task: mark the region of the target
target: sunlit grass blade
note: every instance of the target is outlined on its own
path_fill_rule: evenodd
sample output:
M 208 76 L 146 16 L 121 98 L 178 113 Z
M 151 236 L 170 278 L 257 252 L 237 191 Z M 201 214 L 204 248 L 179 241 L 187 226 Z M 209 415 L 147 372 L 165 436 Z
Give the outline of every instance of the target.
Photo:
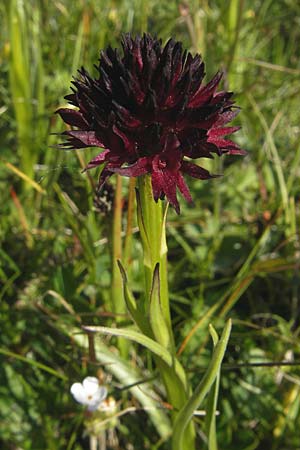
M 5 356 L 19 360 L 34 367 L 38 368 L 58 378 L 65 380 L 67 379 L 67 377 L 61 373 L 54 369 L 46 365 L 32 359 L 28 357 L 23 356 L 17 353 L 1 348 L 0 349 L 0 354 L 5 355 Z
M 275 64 L 265 61 L 258 60 L 254 58 L 246 57 L 241 58 L 243 57 L 239 58 L 239 60 L 247 62 L 247 63 L 255 65 L 271 71 L 277 71 L 288 74 L 296 75 L 300 75 L 300 70 L 289 67 L 286 67 L 281 65 Z
M 278 442 L 284 442 L 284 436 L 286 431 L 289 427 L 294 426 L 295 422 L 300 410 L 300 395 L 299 378 L 295 378 L 288 376 L 288 380 L 293 383 L 290 388 L 286 394 L 284 401 L 284 414 L 279 417 L 273 431 L 274 439 L 278 440 Z
M 30 66 L 30 52 L 28 24 L 24 2 L 21 0 L 11 0 L 8 10 L 10 39 L 11 45 L 11 54 L 9 71 L 10 81 L 10 85 L 16 118 L 19 143 L 19 151 L 21 162 L 21 169 L 29 178 L 33 178 L 34 169 L 33 168 L 36 158 L 33 142 L 33 121 L 32 92 Z
M 231 330 L 231 320 L 228 320 L 221 336 L 221 337 L 214 350 L 211 361 L 205 374 L 200 383 L 196 388 L 194 392 L 185 405 L 179 412 L 175 421 L 172 439 L 172 450 L 181 450 L 183 446 L 183 441 L 184 431 L 193 417 L 194 411 L 199 408 L 206 395 L 207 395 L 216 379 L 225 353 Z
M 31 37 L 33 60 L 33 67 L 31 76 L 33 79 L 33 98 L 32 100 L 34 108 L 34 121 L 32 125 L 34 129 L 34 152 L 36 152 L 36 158 L 37 160 L 41 151 L 46 148 L 47 139 L 48 111 L 46 110 L 45 99 L 45 74 L 42 47 L 42 37 L 43 29 L 41 25 L 41 12 L 37 2 L 32 9 L 32 16 Z
M 218 450 L 217 439 L 216 421 L 217 403 L 219 391 L 220 377 L 220 373 L 221 365 L 217 374 L 216 379 L 208 395 L 206 410 L 205 423 L 207 440 L 208 444 L 208 450 Z M 210 323 L 210 334 L 212 338 L 214 348 L 218 345 L 219 338 L 215 330 Z
M 228 10 L 227 30 L 228 36 L 228 42 L 230 45 L 228 53 L 228 60 L 226 69 L 227 69 L 230 84 L 235 82 L 234 70 L 231 74 L 231 69 L 235 58 L 239 51 L 240 43 L 240 33 L 242 28 L 243 14 L 244 4 L 244 0 L 230 0 L 230 4 Z
M 28 248 L 32 248 L 33 244 L 33 238 L 31 233 L 30 230 L 25 212 L 23 207 L 18 196 L 13 188 L 11 187 L 10 191 L 11 197 L 16 208 L 21 226 L 23 230 Z
M 98 326 L 84 326 L 84 330 L 94 333 L 126 338 L 127 339 L 142 345 L 149 350 L 156 356 L 160 358 L 166 365 L 174 370 L 174 376 L 177 376 L 183 385 L 186 385 L 186 381 L 185 374 L 184 370 L 178 360 L 171 355 L 163 346 L 152 339 L 146 336 L 141 333 L 131 329 L 117 328 L 113 328 Z
M 59 186 L 55 183 L 53 186 L 54 191 L 55 191 L 62 206 L 63 210 L 71 228 L 77 236 L 84 250 L 84 256 L 92 269 L 95 264 L 95 256 L 93 252 L 93 241 L 86 224 L 80 216 L 80 213 L 75 204 L 71 200 L 66 193 L 63 192 Z
M 289 222 L 289 202 L 288 191 L 284 173 L 283 170 L 283 165 L 273 138 L 266 120 L 259 106 L 251 94 L 248 94 L 248 98 L 250 103 L 258 118 L 264 130 L 267 142 L 273 159 L 274 169 L 276 173 L 280 190 L 282 205 L 285 212 L 287 223 Z
M 19 178 L 23 179 L 26 183 L 27 184 L 31 186 L 37 191 L 42 194 L 45 194 L 45 190 L 36 182 L 32 179 L 25 173 L 23 172 L 11 163 L 6 161 L 5 160 L 4 164 L 8 169 L 16 174 Z
M 230 284 L 228 288 L 218 301 L 216 301 L 200 319 L 196 323 L 185 338 L 178 351 L 179 356 L 184 350 L 190 340 L 199 329 L 204 327 L 212 316 L 214 314 L 221 308 L 220 316 L 223 317 L 227 314 L 249 286 L 254 279 L 255 275 L 251 272 L 251 268 L 255 259 L 264 248 L 270 235 L 271 229 L 269 225 L 262 234 L 256 244 L 252 249 L 235 277 Z

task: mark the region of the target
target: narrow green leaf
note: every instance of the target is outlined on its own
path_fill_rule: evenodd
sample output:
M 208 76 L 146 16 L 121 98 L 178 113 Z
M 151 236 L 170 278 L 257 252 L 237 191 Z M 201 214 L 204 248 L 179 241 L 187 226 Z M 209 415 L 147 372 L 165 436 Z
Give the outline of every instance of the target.
M 215 348 L 219 340 L 219 337 L 215 329 L 212 324 L 209 324 L 209 332 L 213 341 L 214 348 Z
M 137 307 L 137 305 L 134 297 L 128 287 L 128 281 L 127 277 L 126 272 L 120 260 L 117 260 L 117 262 L 121 275 L 123 283 L 125 301 L 129 312 L 134 320 L 136 321 L 135 317 L 137 312 L 138 312 Z
M 170 333 L 164 318 L 161 306 L 160 291 L 159 263 L 157 263 L 154 270 L 152 282 L 152 286 L 150 296 L 150 309 L 149 307 L 150 323 L 151 327 L 156 340 L 158 342 L 165 348 L 170 349 Z
M 166 222 L 169 204 L 170 203 L 167 203 L 164 211 L 163 216 L 161 231 L 160 246 L 160 256 L 161 258 L 166 255 L 168 250 L 166 238 Z
M 34 67 L 33 74 L 34 78 L 33 87 L 33 93 L 35 100 L 35 116 L 34 118 L 36 125 L 34 132 L 36 142 L 38 147 L 36 151 L 38 152 L 42 145 L 44 144 L 47 137 L 47 120 L 44 120 L 48 113 L 45 108 L 45 78 L 42 47 L 41 38 L 42 34 L 41 11 L 38 7 L 34 7 L 32 11 L 31 41 L 32 43 L 34 58 Z
M 40 185 L 33 180 L 27 175 L 15 166 L 9 162 L 8 161 L 4 161 L 4 165 L 11 171 L 13 172 L 26 182 L 26 183 L 32 187 L 37 191 L 42 194 L 45 194 L 46 192 Z
M 57 183 L 53 183 L 52 188 L 56 193 L 61 204 L 66 218 L 71 228 L 78 238 L 84 250 L 83 254 L 88 264 L 93 268 L 95 264 L 95 256 L 93 252 L 93 240 L 88 228 L 86 220 L 81 216 L 79 211 L 74 203 L 60 187 Z
M 159 357 L 165 364 L 174 370 L 174 374 L 181 382 L 183 386 L 186 386 L 186 379 L 184 370 L 177 358 L 170 354 L 168 350 L 163 347 L 163 346 L 147 336 L 144 335 L 137 331 L 129 329 L 119 328 L 113 328 L 98 326 L 86 326 L 82 328 L 89 332 L 97 333 L 119 337 L 123 337 L 142 345 L 149 350 L 155 355 Z
M 149 326 L 148 321 L 143 312 L 139 308 L 131 291 L 128 286 L 128 282 L 126 272 L 120 260 L 117 261 L 119 267 L 122 278 L 123 283 L 123 287 L 124 299 L 129 313 L 133 320 L 141 331 L 147 335 L 152 334 Z
M 231 319 L 229 319 L 224 329 L 221 337 L 214 350 L 211 362 L 203 378 L 197 387 L 194 393 L 177 415 L 174 425 L 174 429 L 172 439 L 172 450 L 181 450 L 183 447 L 183 441 L 184 431 L 191 420 L 193 416 L 194 411 L 198 409 L 203 400 L 211 388 L 218 374 L 225 353 L 231 330 Z
M 71 73 L 72 74 L 76 73 L 77 70 L 80 65 L 80 59 L 82 56 L 82 54 L 84 46 L 84 22 L 85 18 L 83 16 L 82 19 L 78 27 L 76 35 L 76 39 L 74 49 L 73 60 L 72 64 Z
M 207 436 L 208 446 L 208 450 L 218 450 L 217 440 L 216 427 L 216 412 L 220 380 L 220 370 L 217 375 L 216 379 L 210 391 L 206 409 L 205 424 Z
M 217 442 L 216 427 L 216 412 L 218 396 L 219 391 L 220 375 L 220 367 L 215 381 L 208 395 L 205 420 L 205 425 L 209 450 L 218 450 Z M 219 338 L 216 331 L 210 323 L 209 328 L 210 334 L 212 338 L 214 347 L 218 344 Z
M 273 159 L 274 167 L 277 177 L 282 201 L 282 205 L 286 215 L 286 219 L 288 223 L 289 209 L 289 198 L 288 189 L 285 178 L 286 176 L 283 169 L 284 165 L 281 160 L 280 155 L 276 146 L 271 132 L 266 119 L 259 106 L 252 95 L 248 92 L 247 96 L 251 105 L 261 124 L 264 130 L 266 138 L 266 142 L 268 145 Z
M 58 378 L 65 380 L 67 379 L 67 377 L 52 368 L 27 357 L 18 354 L 5 349 L 0 349 L 0 354 L 6 355 L 6 356 L 17 359 L 26 363 L 32 366 L 36 367 L 57 377 Z

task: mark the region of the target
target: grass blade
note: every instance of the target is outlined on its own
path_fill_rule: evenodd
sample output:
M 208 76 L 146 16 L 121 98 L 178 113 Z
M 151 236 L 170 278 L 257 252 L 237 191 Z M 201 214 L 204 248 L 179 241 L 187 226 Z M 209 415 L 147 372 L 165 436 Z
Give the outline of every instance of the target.
M 214 350 L 211 362 L 202 380 L 193 394 L 178 414 L 174 426 L 173 436 L 172 438 L 173 450 L 181 450 L 183 446 L 183 438 L 185 430 L 193 416 L 195 410 L 198 409 L 206 395 L 207 395 L 216 379 L 225 353 L 231 330 L 231 320 L 229 319 L 226 325 L 219 341 Z

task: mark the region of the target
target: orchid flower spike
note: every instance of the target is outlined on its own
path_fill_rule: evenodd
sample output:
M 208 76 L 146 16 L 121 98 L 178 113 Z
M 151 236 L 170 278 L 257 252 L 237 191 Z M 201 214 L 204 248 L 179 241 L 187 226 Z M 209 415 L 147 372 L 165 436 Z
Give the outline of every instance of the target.
M 72 385 L 70 391 L 76 401 L 81 404 L 86 406 L 89 411 L 96 411 L 107 395 L 107 390 L 104 386 L 100 386 L 97 378 L 89 376 L 84 379 L 82 383 L 77 382 Z
M 188 202 L 192 202 L 192 197 L 185 179 L 186 175 L 203 181 L 216 176 L 192 161 L 201 158 L 213 158 L 213 154 L 243 155 L 247 153 L 234 142 L 226 137 L 239 130 L 239 126 L 226 126 L 239 112 L 232 99 L 233 93 L 218 89 L 223 74 L 219 72 L 204 85 L 205 68 L 203 60 L 199 54 L 194 55 L 184 50 L 181 43 L 171 39 L 164 45 L 161 40 L 149 34 L 134 37 L 126 33 L 122 39 L 123 52 L 114 49 L 110 46 L 101 52 L 97 69 L 98 73 L 95 79 L 82 67 L 78 72 L 78 77 L 72 81 L 72 93 L 64 97 L 72 107 L 61 108 L 57 111 L 65 122 L 73 127 L 62 134 L 65 141 L 60 146 L 64 149 L 78 149 L 92 147 L 100 149 L 85 169 L 91 169 L 104 164 L 99 181 L 99 188 L 103 187 L 107 179 L 115 173 L 128 177 L 137 177 L 147 174 L 151 177 L 153 196 L 155 201 L 166 198 L 179 214 L 180 207 L 177 195 L 178 189 Z

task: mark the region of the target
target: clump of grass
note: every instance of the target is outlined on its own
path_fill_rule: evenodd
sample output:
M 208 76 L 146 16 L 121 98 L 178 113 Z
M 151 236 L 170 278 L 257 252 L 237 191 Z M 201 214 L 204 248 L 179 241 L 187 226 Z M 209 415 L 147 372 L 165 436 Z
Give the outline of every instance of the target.
M 20 169 L 30 178 L 34 178 L 34 165 L 38 162 L 40 151 L 45 149 L 45 141 L 47 138 L 47 128 L 45 125 L 45 102 L 44 69 L 41 45 L 41 32 L 42 28 L 41 19 L 41 12 L 37 4 L 27 5 L 22 1 L 14 0 L 7 4 L 6 13 L 9 51 L 10 57 L 8 69 L 9 71 L 10 91 L 14 109 L 18 141 L 18 147 L 20 162 Z

